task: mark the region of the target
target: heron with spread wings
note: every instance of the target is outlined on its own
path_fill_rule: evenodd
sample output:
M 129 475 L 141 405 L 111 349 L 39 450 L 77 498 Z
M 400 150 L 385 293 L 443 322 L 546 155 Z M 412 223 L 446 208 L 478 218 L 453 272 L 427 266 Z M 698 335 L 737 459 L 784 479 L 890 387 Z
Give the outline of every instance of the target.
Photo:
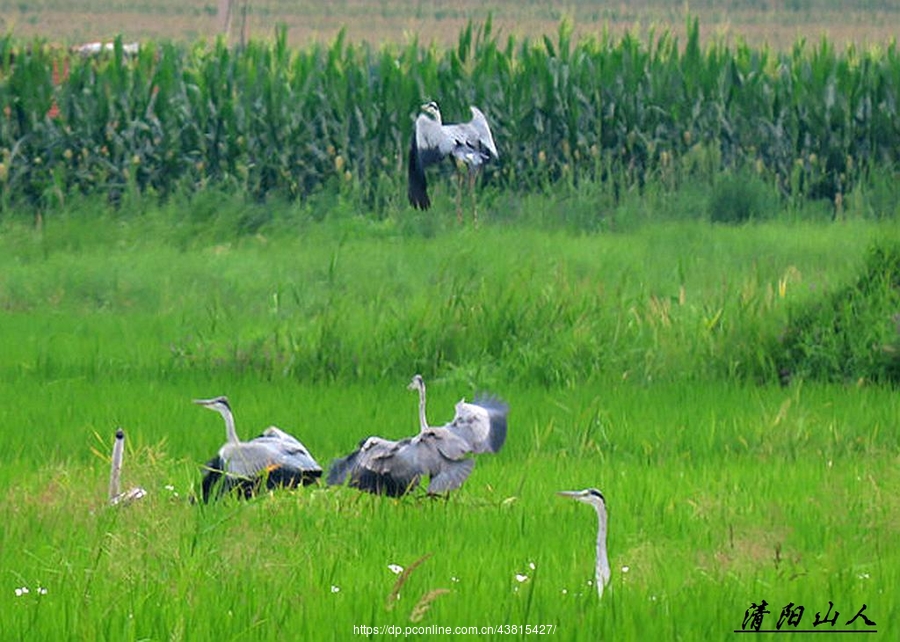
M 470 106 L 472 119 L 466 123 L 443 124 L 440 110 L 436 102 L 431 101 L 422 105 L 414 124 L 408 159 L 408 198 L 414 208 L 426 210 L 432 205 L 427 190 L 425 170 L 428 166 L 438 163 L 448 156 L 468 168 L 469 190 L 473 191 L 476 174 L 483 165 L 499 157 L 486 117 L 476 106 Z M 457 219 L 462 223 L 461 202 L 461 174 L 457 186 Z M 477 209 L 474 205 L 473 194 L 473 217 L 477 223 Z
M 348 484 L 363 491 L 398 497 L 416 488 L 424 478 L 428 478 L 427 492 L 432 495 L 445 493 L 460 487 L 472 472 L 475 462 L 472 455 L 487 452 L 497 452 L 506 441 L 508 406 L 497 398 L 489 397 L 476 399 L 473 404 L 461 401 L 456 404 L 454 420 L 443 426 L 429 426 L 425 416 L 425 385 L 421 375 L 416 375 L 408 387 L 419 392 L 419 407 L 420 429 L 418 435 L 395 441 L 374 436 L 363 439 L 354 451 L 332 463 L 327 479 L 329 485 Z

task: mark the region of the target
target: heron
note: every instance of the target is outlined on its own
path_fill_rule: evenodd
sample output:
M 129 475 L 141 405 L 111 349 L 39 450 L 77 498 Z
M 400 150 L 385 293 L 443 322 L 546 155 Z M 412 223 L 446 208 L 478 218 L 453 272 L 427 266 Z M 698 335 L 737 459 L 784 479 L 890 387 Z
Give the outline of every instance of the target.
M 479 397 L 472 403 L 467 403 L 464 399 L 456 404 L 454 419 L 446 426 L 468 442 L 473 453 L 498 452 L 506 440 L 508 406 L 500 400 L 493 397 Z M 407 388 L 419 392 L 419 413 L 420 433 L 430 428 L 426 416 L 426 387 L 422 374 L 415 374 Z
M 429 427 L 426 418 L 426 388 L 423 377 L 419 374 L 415 374 L 407 388 L 410 390 L 414 390 L 418 391 L 419 397 L 419 412 L 420 432 L 425 430 Z
M 440 109 L 434 100 L 421 105 L 419 116 L 415 119 L 408 160 L 408 200 L 415 209 L 427 210 L 431 204 L 427 191 L 425 169 L 449 156 L 468 168 L 469 190 L 473 189 L 476 174 L 485 163 L 500 158 L 486 118 L 481 110 L 471 105 L 472 120 L 464 123 L 443 124 Z M 461 224 L 462 218 L 460 201 L 462 178 L 460 174 L 457 187 L 457 219 Z M 477 209 L 473 208 L 473 218 L 477 223 Z
M 110 505 L 126 504 L 142 498 L 146 495 L 146 491 L 140 487 L 134 487 L 124 492 L 120 492 L 120 483 L 121 471 L 124 453 L 125 432 L 120 426 L 115 433 L 115 437 L 111 459 L 111 469 L 109 487 L 109 501 Z
M 209 399 L 196 399 L 194 403 L 218 412 L 225 422 L 227 441 L 206 465 L 202 486 L 202 500 L 207 503 L 213 495 L 217 498 L 237 488 L 240 496 L 250 498 L 263 486 L 270 490 L 281 487 L 293 487 L 315 483 L 322 474 L 322 469 L 307 449 L 298 439 L 274 426 L 267 427 L 258 437 L 246 442 L 240 440 L 236 432 L 233 414 L 227 397 L 221 396 Z
M 611 574 L 606 545 L 607 533 L 607 510 L 604 495 L 594 487 L 578 491 L 558 491 L 558 495 L 571 498 L 594 506 L 598 516 L 598 531 L 596 547 L 596 557 L 595 580 L 598 596 L 602 598 L 603 593 L 610 580 Z
M 419 409 L 420 429 L 418 435 L 395 441 L 375 436 L 365 438 L 359 442 L 357 449 L 346 456 L 333 461 L 327 479 L 328 485 L 339 485 L 349 481 L 350 486 L 367 492 L 398 497 L 416 488 L 424 478 L 428 477 L 427 493 L 431 495 L 442 494 L 459 488 L 472 472 L 475 462 L 471 455 L 486 452 L 496 452 L 502 447 L 506 436 L 508 407 L 501 401 L 491 398 L 482 402 L 485 407 L 460 401 L 456 406 L 456 414 L 451 422 L 443 426 L 432 427 L 428 425 L 425 414 L 425 385 L 421 375 L 415 375 L 408 387 L 419 391 L 420 399 Z

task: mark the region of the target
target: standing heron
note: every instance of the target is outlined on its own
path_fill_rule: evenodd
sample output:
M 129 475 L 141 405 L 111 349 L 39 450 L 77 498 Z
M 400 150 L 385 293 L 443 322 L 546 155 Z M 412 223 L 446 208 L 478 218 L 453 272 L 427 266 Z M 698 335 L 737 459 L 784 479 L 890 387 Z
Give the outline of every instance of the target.
M 448 156 L 452 156 L 457 162 L 465 164 L 468 169 L 469 190 L 473 190 L 476 173 L 487 162 L 500 158 L 485 116 L 477 107 L 471 106 L 472 119 L 466 123 L 443 124 L 440 110 L 436 102 L 431 101 L 422 105 L 415 121 L 410 147 L 408 163 L 408 198 L 414 208 L 426 210 L 432 205 L 427 190 L 425 170 L 428 166 L 438 163 Z M 457 200 L 457 219 L 462 223 L 461 202 L 461 175 L 458 179 Z M 473 209 L 473 217 L 477 223 L 477 210 Z
M 599 598 L 603 595 L 604 589 L 610 580 L 611 574 L 606 545 L 607 533 L 607 512 L 605 499 L 601 491 L 594 488 L 589 488 L 581 491 L 558 491 L 558 495 L 575 499 L 595 507 L 598 517 L 598 531 L 596 547 L 596 557 L 595 582 Z
M 218 497 L 236 488 L 245 499 L 253 496 L 263 484 L 269 490 L 281 487 L 293 487 L 315 483 L 322 474 L 322 469 L 303 444 L 293 436 L 273 426 L 266 429 L 261 435 L 247 442 L 240 441 L 236 433 L 233 415 L 227 397 L 221 396 L 216 398 L 193 400 L 197 404 L 220 413 L 225 422 L 227 441 L 206 465 L 202 486 L 202 497 L 204 502 L 208 502 L 213 493 Z
M 146 495 L 146 491 L 140 487 L 134 487 L 124 492 L 120 492 L 120 483 L 121 471 L 124 454 L 124 448 L 125 436 L 123 428 L 119 427 L 116 431 L 115 436 L 111 459 L 111 469 L 109 487 L 109 501 L 110 505 L 126 504 L 142 498 Z
M 328 485 L 338 485 L 347 482 L 351 486 L 367 492 L 398 497 L 416 488 L 424 477 L 428 477 L 427 494 L 441 494 L 459 488 L 472 472 L 475 463 L 471 455 L 486 452 L 497 452 L 503 444 L 506 436 L 508 407 L 497 399 L 488 399 L 483 402 L 485 406 L 460 402 L 456 406 L 456 414 L 453 420 L 444 426 L 432 427 L 428 425 L 425 414 L 425 385 L 421 375 L 415 375 L 408 387 L 419 391 L 420 398 L 419 411 L 420 430 L 417 435 L 396 441 L 374 436 L 363 439 L 355 450 L 348 455 L 333 461 L 327 479 Z

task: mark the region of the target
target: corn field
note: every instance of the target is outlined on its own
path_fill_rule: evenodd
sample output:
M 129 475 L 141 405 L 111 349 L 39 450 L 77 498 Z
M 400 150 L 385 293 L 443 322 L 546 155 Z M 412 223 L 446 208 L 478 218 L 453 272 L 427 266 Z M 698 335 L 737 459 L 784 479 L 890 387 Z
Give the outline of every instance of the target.
M 126 53 L 120 41 L 107 53 L 84 58 L 43 42 L 19 43 L 8 36 L 0 40 L 0 208 L 49 208 L 71 194 L 100 194 L 116 204 L 129 190 L 160 197 L 210 186 L 245 192 L 258 201 L 273 196 L 299 200 L 322 190 L 341 190 L 375 213 L 405 200 L 405 159 L 414 113 L 425 98 L 439 100 L 446 122 L 468 117 L 468 104 L 478 104 L 491 120 L 502 161 L 485 176 L 497 188 L 526 192 L 591 181 L 606 181 L 615 194 L 659 180 L 674 187 L 687 177 L 706 178 L 724 170 L 751 170 L 792 198 L 840 199 L 875 171 L 897 172 L 900 151 L 900 55 L 894 43 L 880 50 L 837 52 L 831 42 L 797 43 L 790 53 L 700 42 L 698 24 L 694 20 L 683 43 L 667 32 L 647 38 L 605 36 L 575 41 L 565 22 L 554 38 L 518 41 L 495 37 L 490 21 L 463 29 L 454 48 L 440 49 L 419 44 L 375 46 L 351 43 L 339 36 L 333 43 L 292 51 L 282 28 L 272 42 L 252 41 L 243 48 L 230 48 L 222 42 L 192 46 L 144 43 L 136 55 Z

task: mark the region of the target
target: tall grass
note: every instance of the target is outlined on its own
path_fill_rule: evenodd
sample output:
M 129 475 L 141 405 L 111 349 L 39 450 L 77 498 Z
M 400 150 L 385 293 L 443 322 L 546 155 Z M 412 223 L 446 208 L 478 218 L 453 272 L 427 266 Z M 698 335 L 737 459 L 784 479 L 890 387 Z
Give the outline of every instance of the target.
M 46 219 L 41 233 L 17 225 L 7 226 L 8 255 L 0 288 L 10 321 L 35 333 L 25 342 L 10 342 L 8 364 L 52 374 L 74 367 L 100 372 L 141 368 L 160 372 L 238 370 L 310 381 L 364 381 L 387 376 L 403 379 L 418 368 L 451 373 L 461 381 L 509 380 L 565 386 L 599 375 L 650 381 L 687 378 L 705 381 L 725 375 L 776 381 L 779 365 L 773 346 L 792 312 L 817 299 L 817 294 L 855 278 L 864 250 L 877 235 L 891 237 L 890 226 L 849 222 L 833 227 L 797 222 L 786 239 L 782 222 L 727 229 L 696 222 L 671 222 L 636 228 L 623 235 L 574 236 L 562 232 L 500 225 L 420 236 L 397 222 L 369 223 L 357 217 L 322 225 L 295 217 L 291 239 L 279 217 L 248 235 L 241 230 L 246 213 L 225 205 L 219 217 L 198 210 L 199 228 L 175 207 L 101 226 L 91 216 Z M 65 313 L 90 317 L 90 323 L 69 326 Z
M 798 204 L 809 198 L 827 198 L 839 212 L 847 195 L 893 176 L 900 147 L 896 99 L 900 65 L 896 48 L 836 51 L 833 42 L 798 43 L 790 53 L 716 43 L 701 48 L 698 22 L 689 22 L 684 43 L 670 33 L 574 40 L 571 26 L 563 22 L 556 37 L 531 40 L 499 39 L 489 21 L 463 29 L 455 47 L 443 50 L 418 44 L 371 46 L 337 37 L 331 44 L 291 50 L 282 29 L 273 42 L 253 41 L 241 50 L 218 43 L 188 47 L 147 43 L 133 60 L 119 47 L 109 55 L 81 60 L 37 42 L 25 47 L 8 37 L 0 42 L 0 175 L 3 210 L 22 202 L 45 211 L 76 193 L 100 194 L 117 204 L 134 192 L 164 196 L 213 184 L 259 198 L 305 199 L 323 190 L 341 193 L 377 216 L 402 200 L 405 153 L 414 109 L 427 97 L 440 100 L 447 121 L 466 117 L 468 104 L 480 104 L 493 124 L 503 162 L 488 172 L 488 180 L 506 189 L 532 193 L 553 185 L 572 188 L 598 182 L 617 196 L 659 181 L 670 190 L 697 178 L 712 182 L 721 169 L 752 172 Z M 888 202 L 882 217 L 897 214 Z

